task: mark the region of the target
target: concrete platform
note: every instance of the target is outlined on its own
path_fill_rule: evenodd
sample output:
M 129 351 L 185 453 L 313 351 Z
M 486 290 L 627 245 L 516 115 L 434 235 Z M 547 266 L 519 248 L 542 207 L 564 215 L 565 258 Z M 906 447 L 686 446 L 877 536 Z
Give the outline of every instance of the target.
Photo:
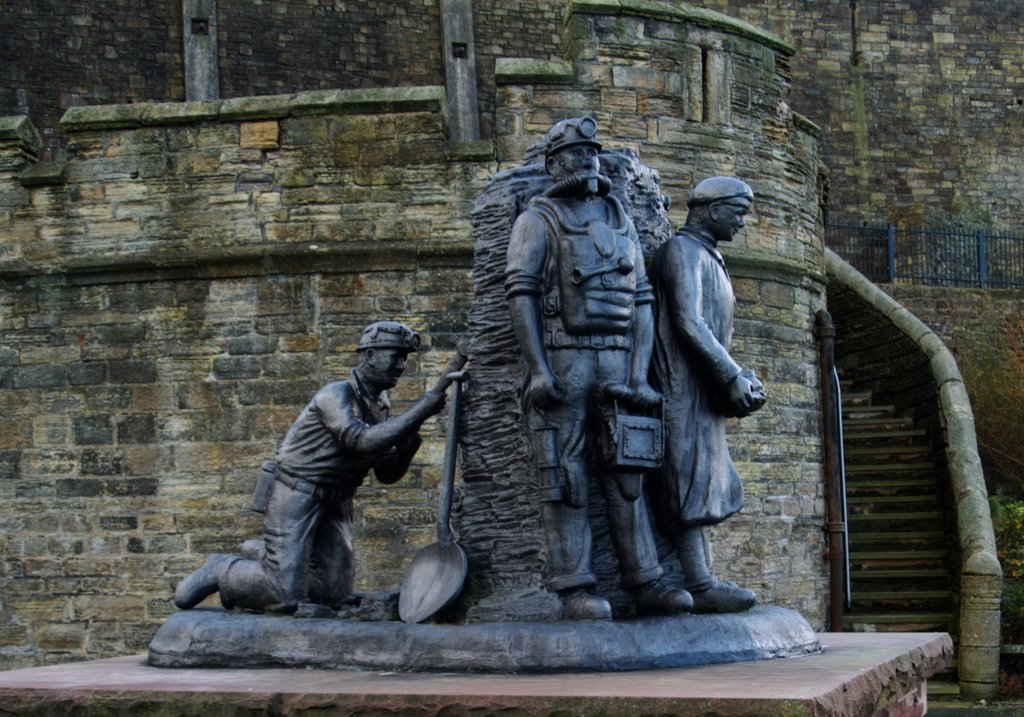
M 757 662 L 613 673 L 517 675 L 439 674 L 297 669 L 170 669 L 148 666 L 143 655 L 0 673 L 0 714 L 41 715 L 227 715 L 397 715 L 415 717 L 550 716 L 571 717 L 662 715 L 820 717 L 824 715 L 906 717 L 923 715 L 926 708 L 926 679 L 944 667 L 952 656 L 952 641 L 945 633 L 825 633 L 818 636 L 824 649 L 819 655 Z

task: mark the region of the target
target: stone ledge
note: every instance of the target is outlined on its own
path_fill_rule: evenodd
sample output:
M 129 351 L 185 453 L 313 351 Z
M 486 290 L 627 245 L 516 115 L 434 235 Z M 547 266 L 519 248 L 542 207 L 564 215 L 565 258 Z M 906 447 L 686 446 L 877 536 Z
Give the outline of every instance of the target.
M 31 165 L 20 174 L 18 178 L 19 182 L 23 187 L 50 186 L 62 185 L 65 181 L 66 173 L 66 163 L 62 161 L 48 161 L 46 162 L 39 162 Z
M 576 14 L 630 15 L 670 21 L 685 22 L 728 32 L 753 40 L 772 48 L 788 56 L 793 56 L 797 52 L 794 46 L 766 31 L 742 20 L 711 10 L 683 3 L 671 3 L 654 0 L 572 0 L 569 4 L 569 15 Z
M 793 124 L 795 128 L 809 134 L 815 138 L 820 139 L 824 137 L 824 129 L 819 125 L 800 113 L 794 111 L 792 114 Z
M 851 717 L 870 717 L 880 710 L 916 698 L 921 709 L 926 690 L 924 681 L 946 664 L 952 655 L 952 642 L 946 634 L 859 633 L 819 634 L 824 653 L 796 659 L 618 673 L 512 675 L 416 674 L 276 668 L 247 670 L 148 667 L 141 655 L 0 673 L 0 698 L 8 712 L 30 716 L 73 713 L 85 716 L 129 713 L 236 716 L 383 713 L 402 717 L 481 714 L 585 716 L 610 713 L 627 717 L 657 714 L 726 714 L 734 717 L 844 715 Z
M 810 286 L 816 293 L 821 293 L 826 283 L 826 276 L 819 271 L 812 271 L 804 264 L 763 251 L 751 250 L 729 246 L 720 246 L 721 252 L 731 275 L 737 277 L 769 280 L 793 286 Z
M 446 106 L 444 88 L 438 86 L 312 91 L 293 94 L 261 96 L 192 102 L 169 102 L 71 107 L 60 120 L 61 128 L 68 133 L 88 131 L 137 128 L 143 126 L 166 126 L 211 121 L 266 120 L 313 114 L 362 114 L 416 112 L 443 112 Z
M 495 80 L 497 84 L 528 84 L 532 83 L 549 84 L 572 84 L 575 78 L 573 66 L 569 62 L 557 60 L 544 60 L 529 58 L 497 58 L 495 65 Z
M 369 270 L 472 266 L 472 244 L 467 241 L 425 241 L 357 241 L 330 244 L 294 243 L 268 245 L 263 244 L 222 247 L 205 250 L 189 250 L 151 251 L 112 258 L 105 255 L 84 255 L 44 263 L 17 258 L 0 261 L 0 280 L 20 280 L 24 277 L 59 274 L 71 285 L 89 285 L 124 282 L 260 276 L 269 273 L 353 273 Z
M 38 152 L 41 145 L 41 140 L 38 132 L 28 116 L 23 115 L 0 116 L 0 142 L 17 142 L 25 148 Z

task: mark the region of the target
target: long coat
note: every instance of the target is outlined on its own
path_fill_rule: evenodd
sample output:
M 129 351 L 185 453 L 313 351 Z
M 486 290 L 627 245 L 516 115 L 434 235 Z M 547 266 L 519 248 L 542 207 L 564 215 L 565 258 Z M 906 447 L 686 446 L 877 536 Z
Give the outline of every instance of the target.
M 662 469 L 649 480 L 653 505 L 663 529 L 673 533 L 685 527 L 718 523 L 742 508 L 743 488 L 730 456 L 725 433 L 725 400 L 728 385 L 742 370 L 729 354 L 733 330 L 735 299 L 722 256 L 710 239 L 685 227 L 656 251 L 650 275 L 655 290 L 656 331 L 650 383 L 665 396 L 665 459 Z

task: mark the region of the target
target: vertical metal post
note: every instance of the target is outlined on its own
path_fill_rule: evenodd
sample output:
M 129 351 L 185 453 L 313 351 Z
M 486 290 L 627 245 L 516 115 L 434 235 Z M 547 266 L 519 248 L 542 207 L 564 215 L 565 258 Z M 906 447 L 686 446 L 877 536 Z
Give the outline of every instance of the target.
M 979 282 L 980 288 L 986 288 L 988 282 L 987 271 L 987 246 L 986 235 L 984 231 L 977 231 L 977 254 L 978 262 Z
M 888 280 L 890 284 L 894 284 L 896 279 L 895 235 L 895 226 L 892 224 L 887 224 L 887 251 L 888 273 Z
M 816 312 L 814 333 L 818 341 L 819 357 L 819 374 L 823 419 L 823 443 L 827 514 L 825 529 L 828 535 L 829 587 L 829 632 L 843 632 L 843 608 L 850 600 L 848 547 L 847 542 L 847 522 L 845 512 L 845 489 L 843 473 L 841 393 L 834 361 L 834 349 L 835 329 L 831 316 L 825 309 Z

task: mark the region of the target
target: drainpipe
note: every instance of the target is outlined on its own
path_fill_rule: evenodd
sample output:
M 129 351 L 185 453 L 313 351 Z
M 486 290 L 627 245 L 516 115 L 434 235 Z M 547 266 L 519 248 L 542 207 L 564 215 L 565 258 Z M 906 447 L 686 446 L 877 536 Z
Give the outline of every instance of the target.
M 829 313 L 823 309 L 816 312 L 815 331 L 819 349 L 819 362 L 823 425 L 824 470 L 826 483 L 827 520 L 825 527 L 828 537 L 828 557 L 830 571 L 829 590 L 829 629 L 833 632 L 843 632 L 844 599 L 849 593 L 845 498 L 845 485 L 842 450 L 841 398 L 834 358 L 835 327 Z

